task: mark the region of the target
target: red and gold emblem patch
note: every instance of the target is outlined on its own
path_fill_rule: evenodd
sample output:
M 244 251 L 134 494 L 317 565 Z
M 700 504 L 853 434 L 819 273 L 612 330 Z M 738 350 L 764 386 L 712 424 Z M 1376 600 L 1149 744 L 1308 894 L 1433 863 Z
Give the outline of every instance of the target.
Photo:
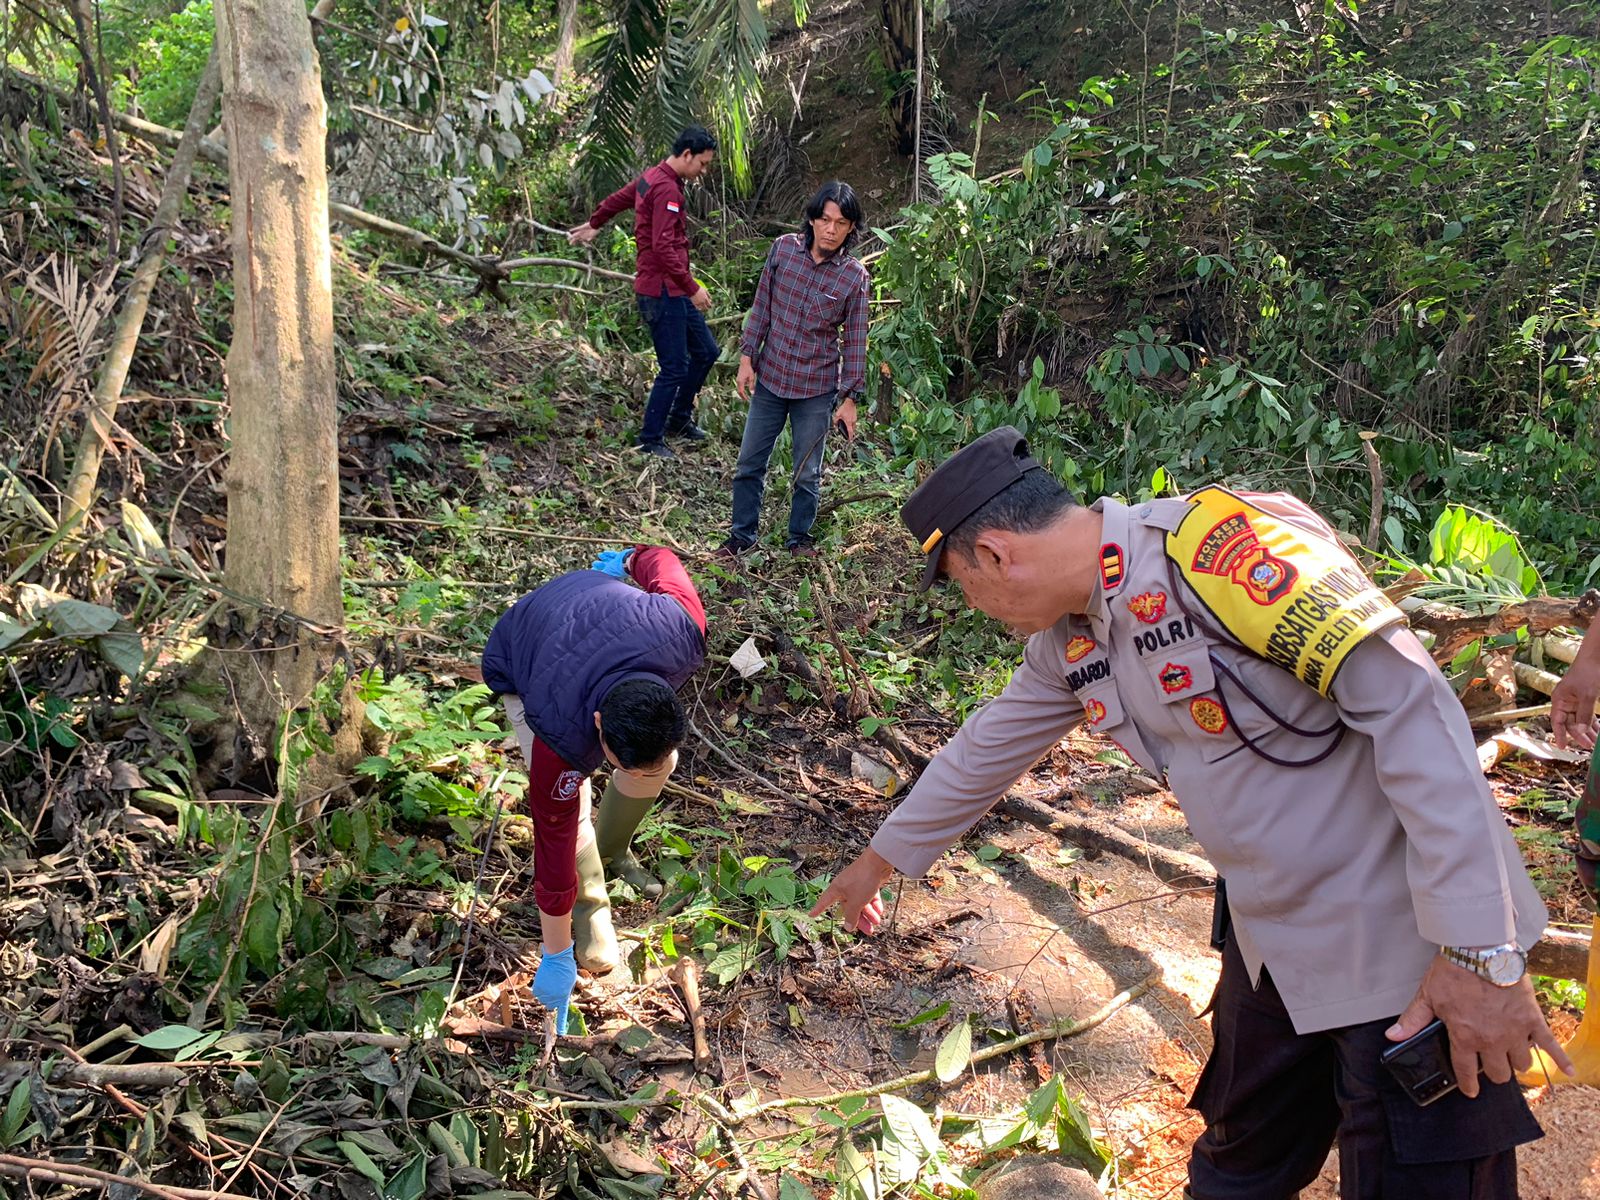
M 1228 723 L 1227 715 L 1221 704 L 1215 700 L 1203 697 L 1192 700 L 1189 707 L 1192 719 L 1201 730 L 1209 734 L 1221 734 L 1226 730 Z
M 1155 623 L 1165 615 L 1167 607 L 1167 596 L 1165 592 L 1145 592 L 1131 598 L 1127 603 L 1128 611 L 1143 623 Z
M 1193 686 L 1193 677 L 1191 669 L 1185 666 L 1169 662 L 1162 669 L 1159 675 L 1161 685 L 1166 693 L 1173 694 L 1187 690 Z
M 1091 726 L 1097 726 L 1106 718 L 1107 712 L 1105 704 L 1097 699 L 1090 699 L 1085 704 L 1084 708 L 1086 719 Z
M 1080 660 L 1095 649 L 1095 642 L 1090 638 L 1080 635 L 1076 635 L 1069 639 L 1065 648 L 1065 658 L 1068 663 L 1073 663 Z
M 1220 520 L 1203 536 L 1190 564 L 1193 571 L 1227 578 L 1243 589 L 1256 604 L 1269 607 L 1290 591 L 1298 579 L 1297 569 L 1267 549 L 1261 542 L 1248 516 L 1242 511 Z

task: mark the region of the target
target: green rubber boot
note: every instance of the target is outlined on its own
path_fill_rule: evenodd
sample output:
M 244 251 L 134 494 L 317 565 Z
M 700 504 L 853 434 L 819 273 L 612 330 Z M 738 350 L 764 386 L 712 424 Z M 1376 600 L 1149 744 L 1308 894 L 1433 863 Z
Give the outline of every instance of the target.
M 605 974 L 615 969 L 622 959 L 608 901 L 604 868 L 597 845 L 591 842 L 577 853 L 578 892 L 571 915 L 576 961 L 581 968 L 593 974 Z
M 620 877 L 647 899 L 658 898 L 663 890 L 661 882 L 645 870 L 629 848 L 633 834 L 654 803 L 656 798 L 634 798 L 623 795 L 612 781 L 608 783 L 594 818 L 597 845 L 601 859 L 614 876 Z

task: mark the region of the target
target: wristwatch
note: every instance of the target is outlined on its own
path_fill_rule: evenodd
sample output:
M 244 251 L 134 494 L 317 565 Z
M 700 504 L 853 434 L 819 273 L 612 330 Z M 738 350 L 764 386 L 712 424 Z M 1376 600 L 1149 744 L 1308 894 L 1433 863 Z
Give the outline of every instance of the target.
M 1504 944 L 1480 949 L 1440 946 L 1440 955 L 1453 964 L 1478 975 L 1497 987 L 1511 987 L 1523 978 L 1526 968 L 1526 955 L 1513 941 Z

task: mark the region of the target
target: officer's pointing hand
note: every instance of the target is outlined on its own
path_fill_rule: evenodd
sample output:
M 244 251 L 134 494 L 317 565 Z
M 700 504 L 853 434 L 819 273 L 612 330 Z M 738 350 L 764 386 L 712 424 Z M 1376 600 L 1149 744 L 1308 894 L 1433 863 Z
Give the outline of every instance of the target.
M 893 873 L 892 865 L 869 847 L 833 879 L 810 912 L 813 917 L 822 915 L 837 904 L 840 908 L 841 920 L 846 930 L 872 934 L 883 920 L 884 909 L 879 890 Z
M 1469 1098 L 1478 1096 L 1480 1069 L 1491 1081 L 1502 1084 L 1531 1065 L 1531 1046 L 1540 1046 L 1567 1075 L 1575 1074 L 1571 1061 L 1546 1024 L 1527 977 L 1505 989 L 1438 956 L 1426 972 L 1415 998 L 1385 1036 L 1396 1043 L 1415 1035 L 1438 1016 L 1448 1029 L 1453 1069 L 1461 1092 Z

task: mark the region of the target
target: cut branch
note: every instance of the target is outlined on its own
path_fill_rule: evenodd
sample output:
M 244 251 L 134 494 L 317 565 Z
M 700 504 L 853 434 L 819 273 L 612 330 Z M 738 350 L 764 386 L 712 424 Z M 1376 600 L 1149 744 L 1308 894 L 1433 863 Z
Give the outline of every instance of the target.
M 1436 661 L 1448 661 L 1474 640 L 1513 632 L 1526 626 L 1533 635 L 1542 635 L 1562 626 L 1587 628 L 1600 608 L 1600 591 L 1591 589 L 1575 600 L 1540 597 L 1509 605 L 1491 613 L 1465 614 L 1431 605 L 1423 605 L 1408 613 L 1413 629 L 1434 634 L 1435 640 L 1431 652 Z
M 502 303 L 511 303 L 502 288 L 515 270 L 536 267 L 565 270 L 632 283 L 634 275 L 601 267 L 585 262 L 549 257 L 530 257 L 508 260 L 472 254 L 448 245 L 426 233 L 372 213 L 330 200 L 328 204 L 329 216 L 401 243 L 421 254 L 445 260 L 470 272 L 477 281 L 476 292 L 486 292 Z M 163 146 L 180 146 L 184 133 L 115 110 L 108 112 L 111 124 Z M 216 166 L 228 166 L 228 146 L 214 137 L 199 138 L 198 155 Z M 4 70 L 30 86 L 65 99 L 69 93 L 25 72 L 7 66 Z
M 1085 848 L 1115 853 L 1140 865 L 1174 888 L 1199 891 L 1215 886 L 1216 872 L 1209 862 L 1199 856 L 1157 845 L 1104 821 L 1066 815 L 1037 800 L 1007 794 L 993 810 L 1055 834 L 1063 840 Z
M 971 1056 L 969 1065 L 976 1065 L 1040 1042 L 1068 1038 L 1090 1031 L 1147 991 L 1161 977 L 1158 969 L 1139 982 L 1118 993 L 1093 1013 L 1080 1020 L 1067 1019 L 1016 1038 L 977 1050 Z M 735 1113 L 721 1108 L 707 1110 L 728 1126 L 741 1124 L 757 1116 L 780 1110 L 802 1107 L 815 1108 L 899 1091 L 935 1080 L 935 1071 L 929 1068 L 860 1089 L 817 1096 L 783 1097 Z

